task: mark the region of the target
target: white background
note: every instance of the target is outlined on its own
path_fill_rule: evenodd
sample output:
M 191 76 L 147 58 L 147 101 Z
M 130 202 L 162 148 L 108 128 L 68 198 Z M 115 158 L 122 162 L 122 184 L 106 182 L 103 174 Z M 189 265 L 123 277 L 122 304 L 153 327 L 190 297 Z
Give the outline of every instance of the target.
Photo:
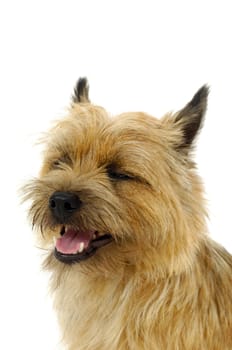
M 214 238 L 232 251 L 231 209 L 232 186 L 231 154 L 232 146 L 231 136 L 232 116 L 232 63 L 231 40 L 232 29 L 230 1 L 170 1 L 118 1 L 77 1 L 52 1 L 0 0 L 0 50 L 1 190 L 0 289 L 0 317 L 1 326 L 0 349 L 54 350 L 59 348 L 57 327 L 50 300 L 47 295 L 47 275 L 40 272 L 40 251 L 34 247 L 31 230 L 27 224 L 25 209 L 19 206 L 16 190 L 26 179 L 36 175 L 39 165 L 39 149 L 32 146 L 42 131 L 46 130 L 52 120 L 64 115 L 75 82 L 79 76 L 87 76 L 90 83 L 90 97 L 94 103 L 102 105 L 113 114 L 130 110 L 143 110 L 159 117 L 167 111 L 181 108 L 204 82 L 211 86 L 211 91 L 205 125 L 200 137 L 196 154 L 200 172 L 205 182 L 210 214 L 209 230 Z

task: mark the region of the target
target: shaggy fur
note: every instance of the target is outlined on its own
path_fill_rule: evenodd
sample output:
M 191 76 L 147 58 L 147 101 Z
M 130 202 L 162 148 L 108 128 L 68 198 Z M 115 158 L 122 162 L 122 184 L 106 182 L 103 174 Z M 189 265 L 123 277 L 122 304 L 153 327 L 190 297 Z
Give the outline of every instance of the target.
M 201 180 L 197 175 L 192 157 L 193 142 L 202 124 L 207 102 L 208 88 L 203 86 L 184 109 L 174 114 L 168 114 L 159 120 L 144 113 L 125 113 L 113 118 L 102 108 L 89 102 L 87 79 L 80 79 L 76 87 L 68 116 L 56 124 L 45 137 L 46 144 L 42 169 L 39 177 L 25 186 L 25 198 L 31 200 L 30 217 L 39 234 L 40 245 L 49 250 L 44 266 L 52 272 L 51 286 L 64 342 L 67 350 L 232 350 L 232 256 L 207 236 L 206 213 Z M 49 198 L 56 190 L 77 193 L 83 204 L 72 216 L 66 224 L 80 231 L 91 230 L 112 234 L 113 242 L 99 249 L 90 259 L 73 264 L 62 263 L 54 257 L 53 237 L 59 238 L 62 224 L 55 220 L 49 207 Z

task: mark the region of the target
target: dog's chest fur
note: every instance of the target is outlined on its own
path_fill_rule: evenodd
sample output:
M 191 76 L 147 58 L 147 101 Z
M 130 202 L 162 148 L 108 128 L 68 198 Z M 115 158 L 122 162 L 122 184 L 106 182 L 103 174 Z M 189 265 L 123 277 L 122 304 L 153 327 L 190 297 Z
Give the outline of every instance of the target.
M 228 280 L 224 279 L 230 271 L 229 265 L 224 277 L 219 277 L 218 272 L 221 264 L 226 264 L 230 256 L 223 256 L 224 252 L 214 244 L 209 256 L 208 264 L 212 265 L 204 280 L 197 275 L 205 272 L 205 260 L 200 254 L 195 265 L 195 272 L 191 279 L 188 272 L 182 275 L 150 282 L 142 278 L 140 280 L 127 273 L 120 272 L 114 276 L 100 277 L 94 277 L 75 271 L 70 271 L 62 276 L 59 287 L 55 290 L 55 306 L 63 333 L 63 338 L 68 350 L 164 350 L 228 350 L 232 348 L 232 335 L 230 331 L 232 324 L 232 319 L 222 330 L 222 323 L 230 318 L 224 314 L 226 305 L 230 306 L 232 299 L 230 295 L 217 293 L 217 285 L 219 280 L 222 293 L 227 287 Z M 219 262 L 218 266 L 213 263 L 216 254 Z M 209 297 L 214 289 L 214 299 Z M 209 337 L 212 331 L 217 337 Z M 221 348 L 222 343 L 227 344 L 227 347 Z M 207 313 L 207 324 L 204 318 Z M 188 285 L 188 293 L 185 292 Z M 197 339 L 194 334 L 198 334 Z

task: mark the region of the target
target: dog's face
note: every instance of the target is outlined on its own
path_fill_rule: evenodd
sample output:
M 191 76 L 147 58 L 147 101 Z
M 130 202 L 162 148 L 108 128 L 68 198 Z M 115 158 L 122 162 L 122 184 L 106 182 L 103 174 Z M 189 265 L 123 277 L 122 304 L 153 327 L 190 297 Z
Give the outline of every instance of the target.
M 54 264 L 78 265 L 109 269 L 117 269 L 121 265 L 139 265 L 142 270 L 144 265 L 158 260 L 161 265 L 173 257 L 173 249 L 176 255 L 197 242 L 195 233 L 202 227 L 201 184 L 194 172 L 194 166 L 189 156 L 194 138 L 200 128 L 206 107 L 208 88 L 202 87 L 184 109 L 173 115 L 167 115 L 159 120 L 143 113 L 127 113 L 111 118 L 103 108 L 92 105 L 89 101 L 87 83 L 85 79 L 80 79 L 77 84 L 69 116 L 62 120 L 47 134 L 43 164 L 39 178 L 30 182 L 26 188 L 26 197 L 32 200 L 30 216 L 42 239 L 42 244 L 50 249 L 50 261 Z

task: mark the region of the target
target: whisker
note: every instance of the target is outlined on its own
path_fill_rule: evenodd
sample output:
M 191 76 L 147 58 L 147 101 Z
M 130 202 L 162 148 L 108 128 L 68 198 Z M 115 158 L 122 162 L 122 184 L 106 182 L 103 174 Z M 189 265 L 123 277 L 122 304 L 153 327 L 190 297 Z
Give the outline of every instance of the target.
M 41 250 L 48 252 L 53 250 L 52 249 L 44 248 L 36 245 L 35 248 L 36 248 L 40 250 Z

